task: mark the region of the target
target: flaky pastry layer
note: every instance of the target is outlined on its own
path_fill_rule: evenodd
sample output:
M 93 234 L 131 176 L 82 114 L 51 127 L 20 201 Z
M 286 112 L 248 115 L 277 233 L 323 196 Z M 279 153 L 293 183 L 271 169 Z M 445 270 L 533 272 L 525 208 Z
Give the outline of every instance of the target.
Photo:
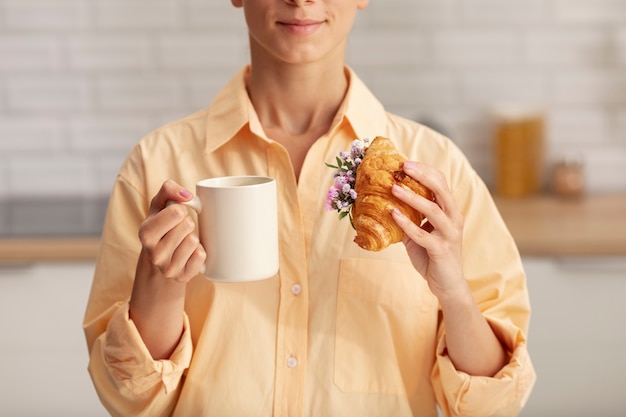
M 401 166 L 407 159 L 395 147 L 390 139 L 378 136 L 374 139 L 366 150 L 363 160 L 357 170 L 355 186 L 357 197 L 352 208 L 352 216 L 357 235 L 353 241 L 362 248 L 369 251 L 379 251 L 394 243 L 402 241 L 404 234 L 403 230 L 396 224 L 391 215 L 392 208 L 397 208 L 416 224 L 420 225 L 424 217 L 421 213 L 399 200 L 391 194 L 392 184 L 399 184 L 428 199 L 434 200 L 434 195 L 430 190 L 404 173 Z

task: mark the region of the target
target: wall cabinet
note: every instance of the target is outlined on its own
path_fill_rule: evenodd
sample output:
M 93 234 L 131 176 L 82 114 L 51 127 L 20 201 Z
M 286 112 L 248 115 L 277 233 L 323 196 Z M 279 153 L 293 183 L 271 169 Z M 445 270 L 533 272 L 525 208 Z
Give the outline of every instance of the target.
M 623 389 L 623 383 L 626 367 L 626 257 L 582 259 L 574 258 L 559 260 L 558 258 L 524 258 L 532 307 L 532 314 L 529 338 L 529 348 L 538 376 L 535 388 L 523 413 L 522 417 L 567 416 L 626 416 L 626 396 Z
M 0 366 L 2 377 L 0 381 L 0 415 L 15 417 L 47 416 L 80 417 L 103 417 L 109 415 L 98 400 L 87 371 L 88 355 L 82 329 L 82 320 L 89 292 L 94 267 L 93 263 L 37 263 L 23 266 L 0 266 Z

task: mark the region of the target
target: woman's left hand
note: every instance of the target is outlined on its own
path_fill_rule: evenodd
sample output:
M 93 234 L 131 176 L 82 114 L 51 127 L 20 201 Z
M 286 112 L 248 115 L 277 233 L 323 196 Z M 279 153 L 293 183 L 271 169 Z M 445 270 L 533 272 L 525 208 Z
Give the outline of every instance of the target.
M 427 281 L 431 290 L 440 300 L 454 298 L 460 296 L 468 290 L 464 279 L 462 263 L 462 246 L 464 219 L 453 198 L 445 177 L 440 171 L 421 163 L 411 161 L 407 161 L 402 168 L 405 173 L 432 191 L 435 196 L 435 202 L 428 200 L 401 186 L 394 185 L 392 191 L 393 195 L 423 214 L 427 220 L 420 226 L 413 222 L 396 209 L 392 213 L 393 218 L 405 233 L 403 242 L 414 267 Z

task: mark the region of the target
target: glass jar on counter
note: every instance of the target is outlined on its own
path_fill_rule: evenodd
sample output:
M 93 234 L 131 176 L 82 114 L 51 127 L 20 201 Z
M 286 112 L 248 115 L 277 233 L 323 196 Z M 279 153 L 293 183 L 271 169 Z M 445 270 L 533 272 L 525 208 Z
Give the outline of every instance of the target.
M 584 193 L 585 189 L 584 168 L 582 160 L 579 158 L 563 158 L 554 165 L 553 178 L 553 191 L 557 196 L 569 198 L 576 198 L 581 197 Z
M 535 194 L 541 191 L 543 180 L 545 128 L 545 116 L 542 107 L 512 106 L 499 106 L 493 110 L 495 125 L 494 135 L 495 143 L 495 185 L 497 194 L 503 197 L 515 198 L 524 197 Z

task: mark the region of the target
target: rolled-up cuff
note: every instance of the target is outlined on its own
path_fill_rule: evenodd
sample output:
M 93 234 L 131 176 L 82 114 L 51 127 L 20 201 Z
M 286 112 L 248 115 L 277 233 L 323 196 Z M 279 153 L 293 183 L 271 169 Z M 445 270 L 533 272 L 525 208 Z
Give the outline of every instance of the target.
M 167 394 L 177 389 L 184 371 L 189 365 L 192 354 L 192 345 L 188 319 L 187 315 L 184 315 L 184 329 L 179 343 L 169 359 L 163 360 L 154 360 L 151 356 L 140 335 L 134 323 L 129 316 L 129 306 L 126 302 L 114 314 L 108 324 L 103 352 L 104 360 L 112 378 L 116 380 L 116 385 L 120 385 L 134 395 L 138 395 L 154 388 L 157 384 L 162 384 Z
M 511 359 L 501 370 L 492 377 L 472 376 L 455 368 L 447 353 L 445 337 L 441 338 L 437 347 L 437 355 L 436 364 L 433 375 L 436 390 L 440 391 L 438 397 L 445 400 L 441 406 L 447 410 L 446 415 L 472 417 L 505 416 L 509 417 L 517 415 L 526 403 L 536 379 L 536 375 L 527 350 L 526 339 L 520 329 L 507 322 L 488 318 L 489 323 L 494 331 L 508 351 Z

